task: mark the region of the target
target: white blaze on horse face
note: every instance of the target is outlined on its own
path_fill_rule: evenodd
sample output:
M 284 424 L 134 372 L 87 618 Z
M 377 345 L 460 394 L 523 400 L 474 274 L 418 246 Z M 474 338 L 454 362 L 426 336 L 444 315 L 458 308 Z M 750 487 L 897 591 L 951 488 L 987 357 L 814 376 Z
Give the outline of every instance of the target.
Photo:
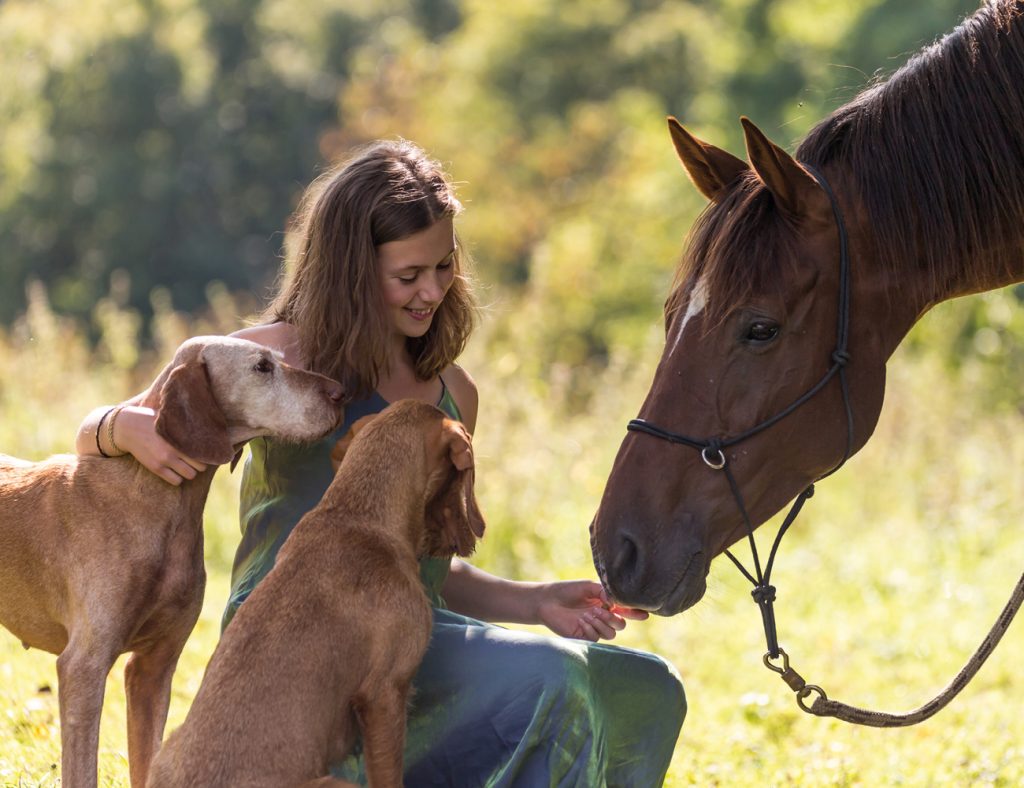
M 680 342 L 688 322 L 694 317 L 702 312 L 707 304 L 707 282 L 706 277 L 702 277 L 696 283 L 691 292 L 688 302 L 686 311 L 681 321 L 676 335 L 674 340 L 675 346 Z

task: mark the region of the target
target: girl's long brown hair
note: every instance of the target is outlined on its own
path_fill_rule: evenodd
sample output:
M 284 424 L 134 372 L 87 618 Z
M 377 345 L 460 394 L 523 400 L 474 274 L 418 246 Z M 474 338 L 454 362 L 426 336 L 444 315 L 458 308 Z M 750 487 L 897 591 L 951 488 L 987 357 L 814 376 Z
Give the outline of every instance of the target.
M 390 346 L 377 262 L 377 246 L 405 238 L 462 211 L 442 167 L 411 142 L 402 140 L 374 142 L 315 180 L 307 190 L 293 219 L 294 247 L 286 262 L 285 277 L 279 292 L 263 314 L 265 322 L 288 322 L 297 329 L 301 352 L 307 368 L 342 382 L 348 400 L 371 393 L 389 366 Z M 454 258 L 454 279 L 425 336 L 407 340 L 418 378 L 431 379 L 459 357 L 475 324 L 475 308 L 461 244 L 457 242 Z

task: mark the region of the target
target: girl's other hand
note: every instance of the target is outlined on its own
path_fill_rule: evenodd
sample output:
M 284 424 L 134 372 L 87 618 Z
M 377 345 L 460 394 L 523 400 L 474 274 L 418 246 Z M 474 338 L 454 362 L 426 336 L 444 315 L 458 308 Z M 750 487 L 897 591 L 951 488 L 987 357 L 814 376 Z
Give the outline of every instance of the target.
M 541 622 L 555 633 L 567 637 L 582 639 L 594 642 L 613 639 L 617 632 L 625 628 L 627 620 L 646 620 L 649 614 L 645 611 L 615 605 L 608 598 L 601 584 L 593 581 L 580 580 L 576 581 L 563 581 L 546 584 L 540 588 L 541 601 L 538 606 L 538 616 Z
M 178 486 L 185 480 L 191 480 L 200 472 L 206 469 L 206 465 L 183 455 L 156 433 L 156 415 L 153 409 L 139 406 L 129 405 L 121 408 L 117 415 L 115 425 L 115 442 L 118 448 L 134 456 L 137 461 L 150 471 L 172 485 Z

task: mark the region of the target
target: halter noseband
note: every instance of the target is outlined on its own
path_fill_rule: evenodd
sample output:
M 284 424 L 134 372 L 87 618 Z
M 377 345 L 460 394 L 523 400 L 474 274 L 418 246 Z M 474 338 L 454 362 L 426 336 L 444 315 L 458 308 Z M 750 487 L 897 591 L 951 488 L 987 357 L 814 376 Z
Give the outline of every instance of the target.
M 775 587 L 769 583 L 776 554 L 783 536 L 799 513 L 805 501 L 814 494 L 814 482 L 796 497 L 776 536 L 763 573 L 751 523 L 740 489 L 728 465 L 724 449 L 737 444 L 769 428 L 796 410 L 823 389 L 833 377 L 838 375 L 847 419 L 847 441 L 843 456 L 837 465 L 814 481 L 819 481 L 837 471 L 852 454 L 853 434 L 853 414 L 850 402 L 846 370 L 850 355 L 847 349 L 849 324 L 850 300 L 848 236 L 844 220 L 834 192 L 822 174 L 805 163 L 804 168 L 814 177 L 829 199 L 838 231 L 840 273 L 837 337 L 836 346 L 830 357 L 831 366 L 822 378 L 810 389 L 779 413 L 732 437 L 713 437 L 702 440 L 664 429 L 642 419 L 632 419 L 627 426 L 628 431 L 641 432 L 669 442 L 688 446 L 699 451 L 704 462 L 710 469 L 723 471 L 745 524 L 754 564 L 753 574 L 727 549 L 726 554 L 753 586 L 752 595 L 761 611 L 768 648 L 764 663 L 774 670 L 779 670 L 767 661 L 785 655 L 778 645 L 774 611 Z

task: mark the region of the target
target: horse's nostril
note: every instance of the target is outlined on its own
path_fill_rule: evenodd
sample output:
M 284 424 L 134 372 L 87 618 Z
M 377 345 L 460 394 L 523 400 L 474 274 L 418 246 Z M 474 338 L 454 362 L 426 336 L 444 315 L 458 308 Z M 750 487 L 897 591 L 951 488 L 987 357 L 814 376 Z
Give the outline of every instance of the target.
M 642 575 L 642 554 L 638 543 L 629 533 L 622 533 L 610 565 L 611 574 L 620 586 L 631 587 L 638 577 Z

